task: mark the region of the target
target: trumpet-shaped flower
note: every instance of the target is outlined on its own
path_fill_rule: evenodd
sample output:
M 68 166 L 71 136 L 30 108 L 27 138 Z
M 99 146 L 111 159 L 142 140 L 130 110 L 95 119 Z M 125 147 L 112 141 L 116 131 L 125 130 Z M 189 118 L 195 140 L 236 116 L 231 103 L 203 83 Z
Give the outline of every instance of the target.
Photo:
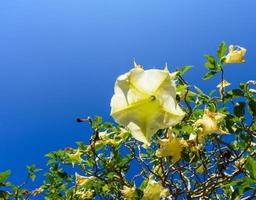
M 229 48 L 229 53 L 225 58 L 225 62 L 228 63 L 241 63 L 245 62 L 245 61 L 244 57 L 246 53 L 246 49 L 242 47 L 238 46 L 230 45 Z
M 147 145 L 149 145 L 152 136 L 160 129 L 166 128 L 177 124 L 183 119 L 184 113 L 177 103 L 176 100 L 176 87 L 174 81 L 175 74 L 170 74 L 168 69 L 162 70 L 153 69 L 145 70 L 140 67 L 135 67 L 135 68 L 117 78 L 115 85 L 115 93 L 111 100 L 111 114 L 115 121 L 129 129 L 133 137 Z
M 68 156 L 70 159 L 73 166 L 78 163 L 78 164 L 82 163 L 83 159 L 81 157 L 82 154 L 79 149 L 75 152 L 77 153 L 71 154 L 69 152 Z
M 77 173 L 75 173 L 76 183 L 77 186 L 82 186 L 90 182 L 91 181 L 92 181 L 96 178 L 92 176 L 88 177 L 82 176 Z
M 164 188 L 163 187 L 161 183 L 162 182 L 157 182 L 153 180 L 150 178 L 146 187 L 143 191 L 143 195 L 142 200 L 160 200 L 161 197 L 163 193 L 162 192 Z
M 202 136 L 202 137 L 208 134 L 219 132 L 221 133 L 225 133 L 225 131 L 224 131 L 220 128 L 219 123 L 224 119 L 226 115 L 225 115 L 221 113 L 216 113 L 212 112 L 208 109 L 205 109 L 204 112 L 203 117 L 195 122 L 195 127 L 201 127 L 202 129 L 202 131 L 200 137 Z M 199 137 L 200 141 L 202 138 L 200 139 Z
M 160 157 L 172 156 L 172 160 L 174 163 L 181 159 L 181 153 L 184 147 L 188 146 L 187 145 L 186 141 L 183 139 L 178 138 L 174 137 L 170 134 L 168 139 L 162 139 L 157 142 L 160 144 L 160 148 L 157 150 L 156 154 L 159 158 Z
M 135 187 L 129 187 L 125 186 L 124 186 L 122 191 L 121 189 L 121 192 L 124 198 L 128 200 L 134 200 L 135 199 L 135 195 L 136 189 Z

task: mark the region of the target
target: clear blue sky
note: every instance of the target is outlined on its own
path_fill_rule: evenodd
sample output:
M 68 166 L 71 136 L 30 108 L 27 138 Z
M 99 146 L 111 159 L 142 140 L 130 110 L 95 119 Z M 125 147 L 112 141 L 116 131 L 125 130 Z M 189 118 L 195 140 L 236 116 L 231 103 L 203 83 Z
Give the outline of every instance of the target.
M 107 121 L 112 120 L 109 114 L 114 82 L 117 76 L 129 70 L 132 66 L 132 61 L 135 57 L 137 62 L 148 68 L 154 67 L 161 68 L 167 61 L 171 72 L 176 66 L 189 65 L 195 66 L 186 77 L 189 82 L 200 85 L 202 75 L 207 71 L 204 67 L 204 53 L 214 53 L 219 43 L 223 40 L 228 44 L 238 44 L 247 48 L 247 63 L 240 65 L 230 65 L 226 67 L 226 79 L 235 87 L 241 81 L 245 81 L 256 78 L 256 36 L 255 15 L 256 1 L 250 0 L 216 0 L 212 1 L 198 0 L 192 1 L 186 0 L 163 0 L 159 1 L 147 0 L 111 0 L 107 1 L 65 0 L 0 0 L 0 7 L 0 172 L 11 168 L 13 180 L 19 184 L 25 176 L 25 166 L 33 163 L 44 169 L 46 159 L 44 155 L 48 152 L 75 145 L 75 141 L 83 141 L 87 143 L 91 132 L 88 126 L 84 124 L 77 124 L 74 119 L 78 116 L 85 116 L 101 115 Z M 207 91 L 218 83 L 217 78 L 203 83 L 203 89 Z

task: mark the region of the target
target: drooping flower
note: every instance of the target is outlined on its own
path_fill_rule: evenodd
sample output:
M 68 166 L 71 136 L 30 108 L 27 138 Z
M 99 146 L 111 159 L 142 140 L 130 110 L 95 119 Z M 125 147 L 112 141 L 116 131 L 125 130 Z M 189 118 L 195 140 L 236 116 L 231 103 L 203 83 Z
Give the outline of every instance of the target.
M 205 108 L 204 113 L 202 118 L 197 120 L 194 125 L 196 126 L 194 127 L 200 128 L 201 126 L 202 130 L 201 133 L 199 135 L 199 140 L 202 141 L 204 136 L 212 133 L 216 133 L 218 132 L 223 134 L 226 133 L 226 132 L 221 129 L 219 125 L 219 123 L 227 116 L 221 113 L 216 113 L 212 112 L 208 109 L 206 109 Z
M 75 193 L 75 194 L 78 198 L 80 200 L 80 199 L 83 200 L 89 200 L 93 199 L 94 193 L 94 191 L 93 190 L 89 190 L 81 189 L 82 190 L 77 190 Z
M 135 187 L 129 187 L 125 186 L 124 186 L 122 191 L 121 189 L 121 192 L 124 198 L 128 200 L 134 200 L 135 199 L 135 195 L 136 189 Z
M 143 195 L 142 200 L 160 200 L 162 191 L 163 191 L 163 187 L 161 183 L 162 182 L 157 182 L 150 178 L 146 187 L 143 191 Z
M 88 177 L 79 175 L 80 174 L 76 173 L 75 172 L 76 184 L 78 187 L 81 186 L 85 185 L 91 181 L 95 180 L 95 177 L 93 176 Z
M 224 93 L 224 88 L 230 86 L 231 85 L 228 81 L 224 80 L 220 82 L 217 86 L 218 89 L 219 87 L 219 91 L 222 98 Z
M 182 153 L 183 148 L 187 146 L 187 142 L 183 139 L 175 137 L 173 137 L 170 133 L 168 139 L 162 139 L 157 142 L 160 144 L 160 148 L 157 150 L 156 154 L 159 158 L 160 157 L 172 156 L 172 160 L 174 164 L 175 163 L 179 160 L 180 160 L 181 156 L 181 151 Z
M 230 54 L 226 55 L 225 60 L 226 63 L 241 63 L 245 62 L 245 61 L 244 57 L 246 53 L 246 49 L 242 47 L 238 46 L 230 45 L 229 48 L 229 53 Z
M 161 197 L 165 198 L 169 196 L 170 192 L 169 189 L 165 188 L 161 191 L 160 196 Z
M 83 159 L 81 158 L 82 152 L 81 153 L 79 149 L 77 149 L 76 153 L 72 154 L 68 153 L 68 157 L 69 157 L 73 166 L 78 163 L 78 164 L 82 163 Z
M 153 69 L 145 70 L 140 67 L 135 67 L 135 68 L 117 78 L 115 85 L 115 93 L 111 100 L 111 115 L 115 120 L 118 123 L 128 128 L 134 138 L 149 146 L 151 138 L 159 129 L 166 128 L 175 125 L 181 121 L 185 114 L 176 102 L 176 87 L 174 81 L 175 74 L 170 74 L 168 69 L 162 70 Z

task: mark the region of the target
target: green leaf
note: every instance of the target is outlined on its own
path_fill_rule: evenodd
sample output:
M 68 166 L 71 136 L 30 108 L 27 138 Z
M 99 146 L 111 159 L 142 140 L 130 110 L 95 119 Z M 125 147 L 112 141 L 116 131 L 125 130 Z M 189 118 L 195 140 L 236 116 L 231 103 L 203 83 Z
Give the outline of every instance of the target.
M 205 57 L 207 59 L 207 63 L 208 62 L 212 64 L 215 64 L 215 62 L 216 64 L 215 59 L 212 55 L 206 54 Z
M 221 44 L 219 46 L 217 53 L 219 59 L 220 59 L 225 55 L 227 48 L 225 43 L 223 42 L 221 42 Z
M 253 157 L 249 156 L 251 157 L 248 157 L 246 162 L 245 167 L 249 172 L 251 178 L 255 180 L 256 180 L 256 161 Z
M 10 199 L 7 197 L 9 197 L 9 193 L 5 191 L 1 190 L 0 191 L 0 200 Z
M 212 71 L 208 72 L 204 75 L 203 80 L 207 80 L 214 76 L 217 72 L 215 71 Z
M 92 126 L 94 128 L 99 128 L 99 127 L 102 122 L 102 118 L 99 116 L 95 116 L 94 119 Z
M 33 174 L 30 174 L 30 177 L 32 181 L 33 183 L 36 178 L 36 176 L 33 172 Z
M 232 195 L 231 199 L 235 199 L 234 200 L 241 195 L 242 195 L 247 191 L 251 189 L 253 189 L 254 182 L 251 178 L 244 176 L 246 177 L 239 178 L 241 179 L 234 180 L 230 183 L 225 186 L 233 186 L 237 188 L 235 190 L 232 194 Z
M 229 95 L 233 98 L 238 97 L 243 97 L 244 96 L 244 92 L 242 90 L 238 89 L 234 89 L 229 91 L 228 90 L 227 95 Z
M 249 106 L 249 110 L 252 116 L 256 116 L 256 100 L 252 99 L 251 99 L 248 104 Z
M 242 90 L 245 91 L 247 90 L 247 85 L 244 83 L 240 83 L 239 85 Z
M 205 67 L 209 69 L 210 70 L 215 70 L 216 66 L 215 68 L 215 62 L 214 64 L 209 62 L 206 62 L 205 65 Z
M 144 179 L 139 188 L 139 189 L 144 190 L 142 189 L 146 188 L 147 185 L 149 180 L 148 179 Z
M 201 95 L 205 95 L 206 96 L 200 88 L 196 86 L 194 86 L 194 87 L 199 94 Z
M 217 91 L 214 89 L 210 91 L 209 96 L 213 96 L 213 94 Z
M 190 65 L 187 66 L 185 66 L 180 69 L 179 68 L 180 74 L 181 75 L 183 75 L 191 68 L 193 67 Z
M 235 104 L 234 109 L 234 113 L 237 117 L 241 117 L 244 116 L 245 112 L 244 107 L 245 109 L 245 103 L 243 102 L 239 102 Z
M 0 174 L 0 183 L 2 183 L 6 181 L 9 176 L 10 176 L 11 172 L 10 170 L 7 170 L 1 173 Z
M 218 67 L 218 64 L 217 64 L 214 57 L 208 54 L 206 54 L 205 57 L 207 60 L 205 64 L 205 67 L 209 69 L 209 70 L 213 70 L 217 71 L 218 68 L 220 71 L 220 67 Z

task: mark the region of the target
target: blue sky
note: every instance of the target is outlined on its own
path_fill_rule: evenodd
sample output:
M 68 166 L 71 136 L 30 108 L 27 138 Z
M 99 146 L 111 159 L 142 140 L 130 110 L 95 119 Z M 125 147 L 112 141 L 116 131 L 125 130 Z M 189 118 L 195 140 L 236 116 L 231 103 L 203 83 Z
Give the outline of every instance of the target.
M 130 69 L 134 58 L 147 69 L 152 67 L 162 68 L 167 61 L 171 72 L 176 67 L 186 65 L 194 66 L 186 76 L 190 83 L 198 85 L 203 84 L 202 88 L 208 91 L 220 82 L 217 78 L 203 83 L 200 78 L 207 71 L 204 67 L 204 54 L 209 53 L 214 54 L 219 43 L 224 40 L 228 44 L 237 44 L 247 48 L 247 63 L 240 65 L 228 65 L 225 70 L 226 78 L 235 88 L 239 82 L 256 78 L 255 58 L 256 54 L 256 26 L 255 1 L 223 0 L 206 1 L 202 0 L 191 1 L 187 0 L 163 0 L 159 1 L 147 0 L 131 0 L 127 1 L 113 0 L 108 1 L 64 0 L 1 0 L 0 5 L 0 94 L 0 172 L 11 168 L 13 180 L 19 184 L 25 176 L 25 166 L 33 163 L 42 169 L 45 165 L 46 159 L 44 155 L 48 152 L 74 145 L 76 141 L 83 141 L 87 143 L 91 132 L 87 124 L 76 124 L 75 117 L 101 115 L 105 121 L 113 121 L 109 115 L 110 109 L 110 100 L 113 93 L 113 87 L 116 77 Z

